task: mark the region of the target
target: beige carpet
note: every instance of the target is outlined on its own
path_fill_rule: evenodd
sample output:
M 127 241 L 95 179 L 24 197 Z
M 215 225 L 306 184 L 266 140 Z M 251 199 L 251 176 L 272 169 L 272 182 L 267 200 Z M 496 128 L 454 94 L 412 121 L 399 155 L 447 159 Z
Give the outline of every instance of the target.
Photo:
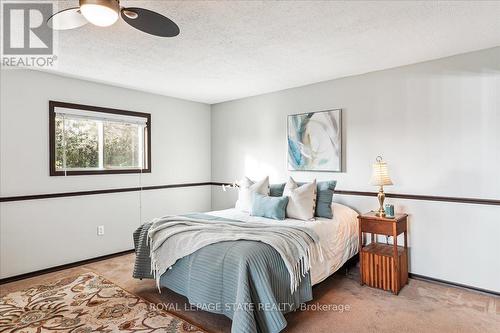
M 441 333 L 459 332 L 500 333 L 500 297 L 474 292 L 467 290 L 418 280 L 410 279 L 409 285 L 405 286 L 398 296 L 365 286 L 361 287 L 358 282 L 357 269 L 352 269 L 347 276 L 341 271 L 313 288 L 314 300 L 309 303 L 309 308 L 285 315 L 289 325 L 284 332 L 385 332 L 419 332 L 437 332 Z M 132 293 L 155 303 L 167 304 L 171 312 L 210 332 L 230 332 L 231 321 L 223 316 L 193 309 L 189 305 L 185 298 L 165 289 L 159 294 L 153 281 L 141 281 L 132 279 L 133 255 L 131 254 L 63 271 L 0 286 L 0 295 L 25 288 L 31 285 L 55 280 L 77 274 L 93 271 L 103 276 Z
M 127 292 L 101 276 L 90 272 L 65 278 L 58 281 L 32 286 L 26 289 L 9 293 L 0 298 L 0 332 L 63 332 L 80 333 L 103 332 L 138 332 L 203 333 L 203 331 L 183 320 L 164 311 L 156 309 L 148 302 Z

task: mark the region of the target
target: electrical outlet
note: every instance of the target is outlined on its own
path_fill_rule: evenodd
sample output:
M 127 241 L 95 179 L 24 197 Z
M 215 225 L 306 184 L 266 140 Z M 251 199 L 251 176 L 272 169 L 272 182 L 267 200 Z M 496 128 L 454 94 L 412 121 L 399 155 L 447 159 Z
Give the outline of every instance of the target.
M 97 227 L 97 235 L 99 236 L 103 236 L 104 234 L 104 227 L 105 226 L 101 225 Z

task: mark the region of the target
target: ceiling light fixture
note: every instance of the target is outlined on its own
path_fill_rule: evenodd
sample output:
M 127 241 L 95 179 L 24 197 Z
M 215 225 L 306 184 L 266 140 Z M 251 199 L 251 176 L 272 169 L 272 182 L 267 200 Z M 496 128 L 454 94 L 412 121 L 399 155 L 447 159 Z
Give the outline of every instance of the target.
M 116 22 L 119 18 L 120 8 L 119 1 L 115 0 L 80 0 L 80 9 L 82 14 L 88 21 L 97 26 L 105 27 L 110 26 Z
M 82 26 L 89 22 L 97 26 L 104 27 L 108 27 L 114 24 L 120 17 L 128 24 L 136 29 L 151 35 L 162 37 L 174 37 L 180 34 L 180 30 L 177 24 L 162 14 L 144 8 L 136 7 L 120 7 L 120 0 L 79 0 L 79 6 L 70 8 L 64 9 L 50 16 L 47 21 L 47 25 L 54 30 L 67 30 L 77 28 Z

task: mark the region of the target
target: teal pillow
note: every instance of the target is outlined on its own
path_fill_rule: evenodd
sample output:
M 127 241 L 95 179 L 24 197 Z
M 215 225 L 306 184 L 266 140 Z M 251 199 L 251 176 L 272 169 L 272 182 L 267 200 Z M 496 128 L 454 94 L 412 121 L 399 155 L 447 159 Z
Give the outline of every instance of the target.
M 333 181 L 325 181 L 317 182 L 317 192 L 316 203 L 315 216 L 320 217 L 329 218 L 333 218 L 333 213 L 331 207 L 334 191 L 337 183 L 334 179 Z M 300 186 L 306 183 L 296 183 Z
M 281 197 L 283 194 L 286 183 L 281 183 L 279 184 L 270 184 L 270 196 L 273 197 Z
M 251 213 L 252 216 L 259 216 L 279 220 L 285 219 L 286 207 L 288 203 L 288 197 L 275 197 L 265 196 L 256 192 L 254 195 Z
M 317 217 L 332 218 L 333 214 L 331 207 L 333 196 L 334 191 L 336 186 L 336 181 L 327 181 L 323 182 L 317 182 L 317 192 L 316 209 L 315 214 Z

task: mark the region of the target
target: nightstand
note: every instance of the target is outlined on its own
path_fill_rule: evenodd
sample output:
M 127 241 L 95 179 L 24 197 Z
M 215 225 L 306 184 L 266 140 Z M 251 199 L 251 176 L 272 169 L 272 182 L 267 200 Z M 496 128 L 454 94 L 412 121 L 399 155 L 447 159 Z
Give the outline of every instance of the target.
M 393 218 L 379 217 L 373 212 L 369 213 L 358 216 L 359 224 L 360 266 L 360 281 L 361 285 L 366 284 L 372 287 L 378 288 L 392 292 L 397 295 L 403 286 L 408 283 L 408 259 L 407 236 L 407 214 L 398 214 Z M 393 236 L 393 244 L 385 244 L 377 242 L 377 235 Z M 404 232 L 404 246 L 398 246 L 397 241 L 397 236 Z M 364 245 L 364 233 L 371 233 L 371 243 Z

